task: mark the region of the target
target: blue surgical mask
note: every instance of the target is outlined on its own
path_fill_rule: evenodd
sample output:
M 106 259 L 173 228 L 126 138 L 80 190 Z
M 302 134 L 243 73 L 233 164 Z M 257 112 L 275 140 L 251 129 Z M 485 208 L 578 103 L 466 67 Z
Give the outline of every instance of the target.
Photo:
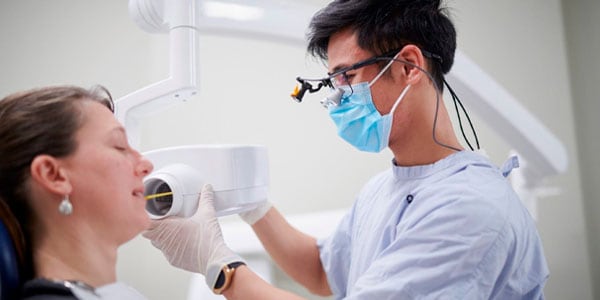
M 376 77 L 371 83 L 365 82 L 346 87 L 340 88 L 345 91 L 338 105 L 329 105 L 329 115 L 336 125 L 338 129 L 338 135 L 346 141 L 361 151 L 372 152 L 380 152 L 388 146 L 394 112 L 396 108 L 403 98 L 411 85 L 406 86 L 388 114 L 384 115 L 380 114 L 373 103 L 370 88 L 389 66 L 388 64 Z

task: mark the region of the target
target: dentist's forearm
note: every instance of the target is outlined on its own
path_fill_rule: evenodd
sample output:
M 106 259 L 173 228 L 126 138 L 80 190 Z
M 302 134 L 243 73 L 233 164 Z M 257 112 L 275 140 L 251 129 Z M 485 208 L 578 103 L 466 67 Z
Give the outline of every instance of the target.
M 283 299 L 290 300 L 300 300 L 305 299 L 286 291 L 276 288 L 269 284 L 245 266 L 239 266 L 236 270 L 233 276 L 231 286 L 224 291 L 223 294 L 227 299 L 234 300 L 240 299 L 247 300 L 279 300 Z
M 252 227 L 265 248 L 276 263 L 280 267 L 292 278 L 304 286 L 313 293 L 320 295 L 332 295 L 320 260 L 319 253 L 315 238 L 303 233 L 291 226 L 279 212 L 273 206 L 265 216 L 255 223 Z

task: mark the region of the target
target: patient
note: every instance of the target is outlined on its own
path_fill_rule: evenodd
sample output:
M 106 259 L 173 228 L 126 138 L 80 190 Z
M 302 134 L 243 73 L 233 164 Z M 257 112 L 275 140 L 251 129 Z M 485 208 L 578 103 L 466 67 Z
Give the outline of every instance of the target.
M 113 103 L 109 93 L 102 86 L 89 90 L 71 86 L 55 86 L 17 93 L 0 100 L 0 215 L 16 244 L 23 287 L 20 299 L 145 299 L 138 292 L 116 280 L 117 248 L 147 228 L 150 222 L 145 210 L 143 177 L 152 171 L 152 164 L 129 146 L 125 131 L 113 114 Z

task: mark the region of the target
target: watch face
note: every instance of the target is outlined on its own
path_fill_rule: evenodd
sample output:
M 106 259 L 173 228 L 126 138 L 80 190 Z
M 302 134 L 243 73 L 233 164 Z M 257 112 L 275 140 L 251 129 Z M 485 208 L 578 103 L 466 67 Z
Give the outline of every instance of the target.
M 222 287 L 224 285 L 225 281 L 225 274 L 223 270 L 221 270 L 216 281 L 213 289 L 218 289 Z M 223 267 L 226 268 L 228 267 Z
M 213 288 L 213 292 L 216 294 L 220 294 L 228 288 L 231 282 L 235 269 L 241 265 L 245 265 L 245 262 L 233 262 L 223 267 L 220 272 Z

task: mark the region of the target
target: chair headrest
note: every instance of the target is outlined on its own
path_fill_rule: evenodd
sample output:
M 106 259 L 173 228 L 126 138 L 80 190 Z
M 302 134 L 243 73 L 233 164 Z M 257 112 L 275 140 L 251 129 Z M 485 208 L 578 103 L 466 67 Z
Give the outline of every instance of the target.
M 19 275 L 18 260 L 15 249 L 14 243 L 3 221 L 0 220 L 0 295 L 0 299 L 14 299 L 20 285 Z

